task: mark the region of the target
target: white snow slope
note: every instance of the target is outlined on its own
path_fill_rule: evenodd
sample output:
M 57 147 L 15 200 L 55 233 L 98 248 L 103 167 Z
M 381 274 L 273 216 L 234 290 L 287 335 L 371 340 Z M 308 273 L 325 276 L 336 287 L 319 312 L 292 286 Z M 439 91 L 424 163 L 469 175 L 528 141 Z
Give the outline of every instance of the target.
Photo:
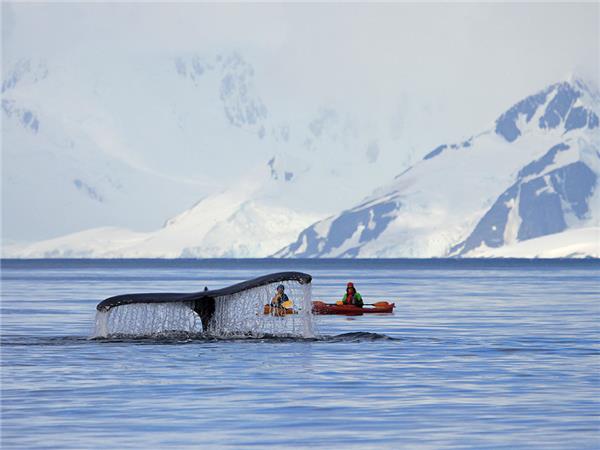
M 4 241 L 29 242 L 52 238 L 96 227 L 114 227 L 145 231 L 156 230 L 168 218 L 211 196 L 222 198 L 222 193 L 252 175 L 261 186 L 260 214 L 247 208 L 238 214 L 241 221 L 266 213 L 265 208 L 285 209 L 292 223 L 308 224 L 297 217 L 321 218 L 357 201 L 401 167 L 411 164 L 410 152 L 398 152 L 391 131 L 386 127 L 379 129 L 332 104 L 287 104 L 268 88 L 271 74 L 256 69 L 243 55 L 234 51 L 213 55 L 194 54 L 175 56 L 112 56 L 109 64 L 90 55 L 84 64 L 74 64 L 67 55 L 55 55 L 49 60 L 25 59 L 3 67 L 2 106 L 2 232 Z M 237 254 L 287 244 L 268 226 L 261 233 L 274 236 L 273 244 L 235 243 L 216 250 L 217 244 L 209 244 L 211 254 Z M 363 166 L 361 185 L 353 186 L 340 182 L 353 167 Z M 160 246 L 169 255 L 176 253 L 176 248 Z M 219 211 L 205 211 L 207 221 Z M 189 246 L 206 248 L 196 239 Z M 287 224 L 280 230 L 286 235 Z M 245 201 L 258 199 L 245 196 Z
M 582 258 L 587 257 L 600 258 L 600 227 L 589 227 L 568 230 L 560 233 L 552 234 L 503 246 L 498 248 L 480 248 L 471 252 L 468 256 L 475 257 L 504 258 L 508 257 L 521 258 Z
M 247 178 L 229 189 L 201 200 L 191 208 L 167 221 L 161 229 L 150 232 L 134 232 L 126 229 L 111 227 L 97 228 L 31 244 L 16 244 L 5 246 L 3 257 L 34 258 L 120 258 L 237 257 L 256 257 L 267 256 L 295 238 L 300 231 L 318 218 L 307 213 L 302 214 L 272 204 L 264 193 L 265 187 Z
M 580 248 L 590 255 L 598 255 L 598 243 L 593 234 L 582 230 L 600 225 L 600 193 L 598 187 L 600 172 L 600 154 L 598 118 L 599 96 L 577 79 L 553 85 L 520 102 L 499 117 L 492 128 L 457 144 L 439 146 L 385 187 L 380 188 L 358 205 L 326 219 L 304 230 L 295 242 L 279 251 L 275 256 L 292 257 L 414 257 L 473 256 L 484 255 L 483 249 L 507 247 L 504 256 L 526 256 L 552 253 L 552 247 L 546 252 L 534 246 L 512 245 L 546 235 L 568 231 L 570 237 L 581 229 L 581 238 L 585 241 Z M 561 240 L 549 239 L 540 242 L 551 246 Z

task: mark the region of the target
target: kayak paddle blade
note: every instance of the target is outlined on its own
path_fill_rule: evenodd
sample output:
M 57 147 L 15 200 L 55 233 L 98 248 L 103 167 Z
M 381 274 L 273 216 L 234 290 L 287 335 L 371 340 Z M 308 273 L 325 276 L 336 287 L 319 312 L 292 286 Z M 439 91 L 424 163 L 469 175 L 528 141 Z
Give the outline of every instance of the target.
M 389 303 L 385 301 L 380 301 L 382 302 L 377 302 L 372 304 L 373 306 L 380 307 L 385 307 L 389 306 Z

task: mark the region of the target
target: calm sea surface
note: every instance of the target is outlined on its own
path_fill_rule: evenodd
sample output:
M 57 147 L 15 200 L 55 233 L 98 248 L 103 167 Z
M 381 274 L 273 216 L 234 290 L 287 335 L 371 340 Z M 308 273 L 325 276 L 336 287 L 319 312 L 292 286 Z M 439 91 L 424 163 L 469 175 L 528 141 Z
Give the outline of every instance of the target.
M 600 449 L 600 263 L 596 261 L 398 261 L 236 260 L 214 261 L 41 261 L 2 261 L 1 350 L 1 448 L 232 448 L 299 447 L 342 448 L 484 448 Z M 184 339 L 90 340 L 97 303 L 108 296 L 131 292 L 189 291 L 221 287 L 264 274 L 284 270 L 298 270 L 313 274 L 313 298 L 334 301 L 342 295 L 346 281 L 353 281 L 367 301 L 392 300 L 397 304 L 395 314 L 354 317 L 320 316 L 318 322 L 319 340 L 270 339 L 220 340 Z

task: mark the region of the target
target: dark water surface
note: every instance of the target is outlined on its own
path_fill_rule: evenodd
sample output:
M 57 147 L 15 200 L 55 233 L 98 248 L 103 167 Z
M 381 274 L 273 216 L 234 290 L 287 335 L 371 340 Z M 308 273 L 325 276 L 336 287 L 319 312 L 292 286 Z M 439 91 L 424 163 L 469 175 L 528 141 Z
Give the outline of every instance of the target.
M 600 263 L 596 261 L 470 261 L 466 260 L 390 261 L 247 260 L 203 261 L 2 261 L 1 352 L 2 369 L 1 448 L 238 448 L 242 447 L 401 448 L 565 448 L 600 448 Z M 313 298 L 333 301 L 343 294 L 345 282 L 353 280 L 367 301 L 392 300 L 398 305 L 394 315 L 367 315 L 359 317 L 319 316 L 319 339 L 305 340 L 285 339 L 236 340 L 192 339 L 89 340 L 97 302 L 123 292 L 190 291 L 221 287 L 256 276 L 282 270 L 301 270 L 313 275 Z

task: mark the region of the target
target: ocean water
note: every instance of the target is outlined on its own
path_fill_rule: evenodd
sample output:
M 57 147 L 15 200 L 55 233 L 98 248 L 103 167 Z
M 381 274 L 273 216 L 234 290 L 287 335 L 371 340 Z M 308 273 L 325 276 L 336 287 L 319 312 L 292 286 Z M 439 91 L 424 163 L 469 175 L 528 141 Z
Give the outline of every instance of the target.
M 600 263 L 596 261 L 343 260 L 105 261 L 6 261 L 2 261 L 1 348 L 1 448 L 7 448 L 305 448 L 484 448 L 600 449 Z M 109 296 L 131 292 L 188 292 L 221 287 L 264 274 L 284 270 L 298 270 L 313 274 L 313 298 L 332 302 L 342 295 L 346 281 L 353 281 L 368 302 L 391 300 L 397 304 L 394 315 L 318 316 L 318 339 L 242 339 L 226 340 L 190 338 L 90 340 L 97 303 Z

